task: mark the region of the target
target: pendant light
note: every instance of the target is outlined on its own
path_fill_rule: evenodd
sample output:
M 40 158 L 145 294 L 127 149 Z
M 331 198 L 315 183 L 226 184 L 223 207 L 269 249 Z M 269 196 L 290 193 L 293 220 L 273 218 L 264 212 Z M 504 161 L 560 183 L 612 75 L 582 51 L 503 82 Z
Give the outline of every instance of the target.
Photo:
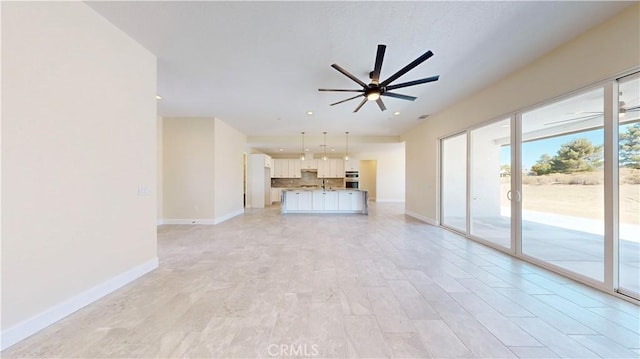
M 305 133 L 304 131 L 302 132 L 301 133 L 302 140 L 301 155 L 300 159 L 303 161 L 305 160 L 305 154 L 304 141 L 304 137 Z
M 326 136 L 327 132 L 325 132 L 327 131 L 323 132 L 324 136 L 324 153 L 323 160 L 325 161 L 327 160 L 326 149 Z
M 346 150 L 344 160 L 347 161 L 349 160 L 349 151 L 348 144 L 349 144 L 348 140 L 349 132 L 345 132 L 346 136 Z

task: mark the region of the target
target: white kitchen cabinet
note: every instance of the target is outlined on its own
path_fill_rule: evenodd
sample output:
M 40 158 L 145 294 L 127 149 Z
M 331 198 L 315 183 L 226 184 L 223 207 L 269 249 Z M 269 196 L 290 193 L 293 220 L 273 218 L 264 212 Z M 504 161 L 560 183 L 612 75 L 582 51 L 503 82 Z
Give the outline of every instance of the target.
M 302 161 L 301 162 L 301 169 L 317 170 L 318 168 L 318 160 L 314 159 L 306 159 Z
M 272 178 L 301 178 L 301 161 L 298 159 L 273 159 L 273 165 L 274 169 L 273 171 Z
M 318 178 L 344 178 L 344 161 L 340 159 L 328 159 L 326 160 L 318 160 Z
M 324 200 L 324 210 L 332 211 L 336 211 L 339 209 L 338 198 L 338 193 L 340 192 L 334 191 L 327 191 Z
M 359 191 L 338 191 L 338 206 L 339 210 L 344 211 L 359 211 L 363 209 L 363 193 Z
M 278 203 L 282 200 L 281 199 L 282 188 L 271 188 L 271 203 Z
M 315 211 L 338 211 L 338 192 L 334 191 L 312 191 L 312 209 Z
M 344 178 L 344 160 L 340 159 L 333 159 L 331 163 L 331 178 Z
M 345 167 L 345 171 L 359 171 L 359 167 L 360 161 L 359 159 L 349 158 L 349 160 L 345 161 L 344 162 Z
M 285 199 L 285 204 L 287 209 L 293 211 L 310 211 L 314 208 L 312 206 L 313 200 L 312 195 L 312 191 L 289 191 Z
M 271 162 L 270 157 L 264 154 L 251 154 L 249 160 L 249 167 L 248 188 L 250 192 L 250 207 L 255 208 L 263 208 L 270 203 L 271 197 L 270 193 L 271 186 L 270 177 L 270 168 L 266 167 L 267 162 L 265 158 L 269 157 L 269 165 Z
M 287 159 L 273 159 L 274 167 L 274 174 L 273 178 L 289 178 L 289 160 Z
M 301 161 L 298 159 L 289 159 L 288 162 L 288 177 L 286 178 L 301 178 Z

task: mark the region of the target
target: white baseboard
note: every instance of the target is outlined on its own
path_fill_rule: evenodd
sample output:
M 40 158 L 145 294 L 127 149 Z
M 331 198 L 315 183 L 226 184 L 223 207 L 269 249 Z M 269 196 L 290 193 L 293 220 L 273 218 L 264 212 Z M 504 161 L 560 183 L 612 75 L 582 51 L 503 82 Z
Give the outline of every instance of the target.
M 244 214 L 244 208 L 237 211 L 232 212 L 228 214 L 212 219 L 164 219 L 159 221 L 159 224 L 176 225 L 216 225 L 236 216 Z
M 236 216 L 244 214 L 244 208 L 239 210 L 238 210 L 222 216 L 218 217 L 215 218 L 214 223 L 214 224 L 218 224 L 223 222 Z
M 72 297 L 63 302 L 59 303 L 48 309 L 1 332 L 0 350 L 4 350 L 9 347 L 43 329 L 82 308 L 113 292 L 158 267 L 158 257 L 154 259 L 130 269 L 110 279 Z
M 163 219 L 163 224 L 183 225 L 190 224 L 209 224 L 211 225 L 216 224 L 214 219 Z
M 382 203 L 403 203 L 406 201 L 403 199 L 395 199 L 383 198 L 379 198 L 375 200 L 377 201 L 375 202 Z
M 408 210 L 405 210 L 405 214 L 409 216 L 427 223 L 428 224 L 435 226 L 439 225 L 438 224 L 437 221 L 436 221 L 432 219 L 416 213 Z

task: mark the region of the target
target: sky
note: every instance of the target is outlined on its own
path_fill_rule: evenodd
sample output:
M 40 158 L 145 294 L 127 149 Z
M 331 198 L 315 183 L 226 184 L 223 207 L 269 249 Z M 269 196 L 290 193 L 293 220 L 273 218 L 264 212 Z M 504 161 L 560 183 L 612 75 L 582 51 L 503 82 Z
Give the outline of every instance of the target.
M 603 129 L 596 130 L 572 134 L 523 143 L 522 148 L 522 163 L 523 169 L 530 169 L 543 154 L 547 154 L 550 156 L 554 156 L 563 144 L 578 138 L 587 138 L 596 146 L 604 144 L 604 133 Z M 502 146 L 500 153 L 500 164 L 510 164 L 511 146 Z M 625 132 L 628 125 L 620 127 L 621 132 Z

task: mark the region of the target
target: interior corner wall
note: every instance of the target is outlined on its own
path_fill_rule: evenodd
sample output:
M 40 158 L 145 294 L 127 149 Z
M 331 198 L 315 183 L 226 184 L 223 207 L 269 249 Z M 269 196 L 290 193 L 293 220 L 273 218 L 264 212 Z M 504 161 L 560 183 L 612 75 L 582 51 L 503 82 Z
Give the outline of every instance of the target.
M 405 144 L 403 143 L 393 143 L 380 150 L 371 152 L 354 154 L 354 157 L 360 160 L 377 160 L 376 190 L 376 202 L 405 202 Z
M 157 143 L 156 150 L 156 162 L 157 166 L 156 177 L 156 183 L 157 209 L 156 214 L 157 224 L 162 224 L 163 218 L 163 173 L 163 128 L 163 121 L 162 117 L 158 116 L 156 123 L 156 139 Z
M 407 213 L 412 213 L 434 223 L 438 220 L 438 194 L 439 138 L 464 130 L 472 126 L 568 93 L 636 68 L 640 67 L 640 31 L 640 5 L 636 3 L 602 23 L 590 29 L 532 62 L 532 63 L 480 91 L 433 115 L 424 123 L 406 132 L 402 137 L 406 142 L 406 199 L 405 206 Z
M 2 265 L 2 344 L 5 348 L 157 267 L 155 186 L 156 180 L 156 60 L 154 56 L 82 2 L 2 2 L 2 237 L 1 249 Z
M 246 136 L 223 121 L 215 118 L 214 147 L 215 205 L 214 211 L 215 215 L 215 223 L 218 223 L 236 215 L 244 213 L 244 204 L 243 200 L 244 188 L 244 155 L 246 144 Z
M 215 157 L 214 145 L 215 139 L 215 118 L 172 118 L 164 117 L 163 122 L 163 217 L 163 224 L 183 224 L 196 223 L 213 224 L 215 217 L 215 173 L 214 169 Z

